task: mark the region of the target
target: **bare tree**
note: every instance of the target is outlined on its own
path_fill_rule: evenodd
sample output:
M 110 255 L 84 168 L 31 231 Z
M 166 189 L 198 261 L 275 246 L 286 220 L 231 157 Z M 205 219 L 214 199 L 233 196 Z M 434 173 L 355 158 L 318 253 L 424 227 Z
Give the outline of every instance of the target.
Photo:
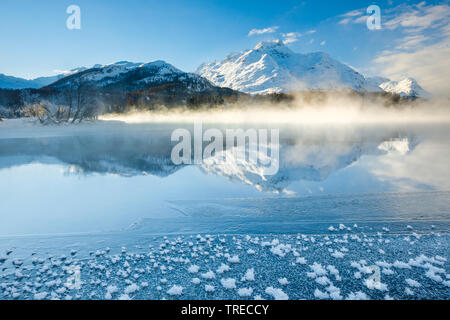
M 71 124 L 76 122 L 81 123 L 85 119 L 91 119 L 95 117 L 96 105 L 92 98 L 92 91 L 85 87 L 83 83 L 79 79 L 70 89 L 71 92 L 70 95 L 69 113 L 72 114 L 72 111 L 74 111 L 73 117 L 71 119 Z M 73 104 L 73 95 L 75 98 L 75 104 Z
M 58 93 L 57 97 L 53 97 L 52 101 L 48 100 L 42 100 L 38 103 L 33 105 L 29 109 L 32 116 L 37 117 L 41 123 L 46 124 L 79 123 L 87 119 L 96 119 L 98 111 L 98 103 L 94 100 L 95 92 L 85 87 L 81 81 L 74 82 L 70 87 Z

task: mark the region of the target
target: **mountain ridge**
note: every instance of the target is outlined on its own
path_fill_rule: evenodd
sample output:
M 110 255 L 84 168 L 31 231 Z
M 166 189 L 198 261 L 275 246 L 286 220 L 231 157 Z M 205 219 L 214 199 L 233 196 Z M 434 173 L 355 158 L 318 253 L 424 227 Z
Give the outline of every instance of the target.
M 196 72 L 209 80 L 214 84 L 220 86 L 226 86 L 236 90 L 251 94 L 286 93 L 293 91 L 316 90 L 353 90 L 361 92 L 387 92 L 396 93 L 406 97 L 430 97 L 429 93 L 419 86 L 416 80 L 408 78 L 396 82 L 388 79 L 379 77 L 367 78 L 352 68 L 334 59 L 325 52 L 295 53 L 280 40 L 259 42 L 253 49 L 244 50 L 238 53 L 229 54 L 224 60 L 201 64 Z M 384 87 L 379 86 L 383 83 Z
M 26 79 L 18 77 L 6 75 L 0 73 L 0 88 L 5 89 L 13 89 L 11 90 L 20 89 L 38 89 L 44 87 L 65 77 L 72 74 L 80 72 L 87 69 L 86 67 L 79 67 L 70 70 L 70 71 L 60 73 L 56 75 L 50 76 L 43 76 L 32 79 Z
M 90 68 L 81 67 L 53 76 L 41 77 L 30 80 L 0 74 L 0 89 L 51 89 L 62 90 L 76 86 L 83 82 L 83 86 L 108 90 L 128 91 L 132 92 L 169 83 L 183 86 L 189 93 L 201 92 L 215 87 L 227 88 L 249 94 L 287 93 L 298 91 L 321 90 L 351 90 L 361 92 L 387 92 L 397 94 L 403 97 L 415 97 L 430 98 L 430 94 L 421 87 L 415 79 L 409 77 L 396 81 L 381 77 L 366 77 L 357 71 L 333 58 L 325 52 L 297 53 L 293 51 L 280 40 L 259 42 L 254 48 L 228 54 L 224 60 L 201 64 L 194 73 L 185 72 L 162 60 L 158 60 L 146 63 L 122 61 L 104 65 L 97 64 Z
M 97 65 L 93 67 L 60 79 L 44 88 L 61 90 L 71 88 L 82 82 L 84 87 L 97 88 L 101 88 L 106 90 L 133 91 L 159 85 L 170 82 L 177 82 L 185 84 L 190 91 L 195 91 L 199 92 L 214 87 L 209 81 L 196 74 L 184 72 L 170 64 L 161 60 L 145 63 L 135 63 L 127 61 L 123 61 L 101 66 Z

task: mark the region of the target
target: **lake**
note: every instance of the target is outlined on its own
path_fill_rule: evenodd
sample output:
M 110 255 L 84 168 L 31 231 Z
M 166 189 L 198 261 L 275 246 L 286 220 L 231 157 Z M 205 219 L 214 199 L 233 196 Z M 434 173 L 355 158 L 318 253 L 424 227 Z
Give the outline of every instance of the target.
M 431 290 L 432 278 L 421 275 L 422 288 L 416 290 L 415 298 L 448 298 L 448 263 L 433 256 L 449 259 L 448 240 L 450 209 L 450 127 L 446 124 L 409 123 L 397 124 L 307 124 L 255 125 L 259 128 L 276 127 L 279 131 L 279 169 L 274 175 L 264 175 L 244 162 L 219 162 L 205 158 L 201 164 L 175 165 L 171 159 L 171 151 L 176 142 L 171 141 L 171 133 L 178 128 L 194 131 L 193 123 L 127 123 L 115 121 L 103 121 L 75 126 L 41 126 L 32 124 L 20 125 L 20 120 L 8 120 L 0 124 L 0 250 L 13 250 L 13 255 L 30 266 L 40 266 L 35 257 L 68 255 L 71 249 L 77 252 L 77 257 L 92 258 L 94 262 L 84 263 L 81 268 L 92 267 L 96 260 L 109 259 L 110 250 L 118 254 L 133 246 L 133 259 L 150 245 L 157 248 L 165 243 L 172 249 L 182 247 L 176 256 L 182 256 L 195 246 L 197 256 L 189 256 L 193 261 L 208 248 L 233 265 L 233 249 L 241 259 L 239 272 L 244 272 L 254 261 L 237 253 L 262 250 L 266 247 L 271 251 L 262 253 L 274 267 L 267 271 L 273 277 L 279 272 L 289 275 L 289 263 L 303 265 L 300 256 L 312 263 L 315 255 L 318 264 L 322 258 L 324 266 L 333 254 L 346 256 L 349 249 L 358 257 L 369 253 L 373 265 L 382 260 L 379 253 L 391 251 L 391 264 L 401 259 L 415 259 L 427 251 L 427 257 L 418 262 L 423 264 L 436 262 L 442 270 L 424 269 L 441 278 L 440 285 L 436 291 Z M 349 272 L 348 289 L 342 288 L 338 296 L 384 298 L 388 291 L 375 289 L 363 284 L 366 292 L 360 290 Z M 208 294 L 186 285 L 191 280 L 174 270 L 174 276 L 186 290 L 182 298 L 209 298 Z M 150 293 L 136 292 L 134 298 L 138 299 L 171 297 L 167 289 L 157 289 Z M 313 298 L 322 295 L 314 290 L 298 292 L 291 288 L 283 291 L 292 298 Z M 5 257 L 3 277 L 13 277 L 14 259 Z M 230 296 L 228 290 L 217 290 L 215 298 L 239 298 L 236 292 Z M 348 236 L 363 239 L 364 247 L 358 246 L 358 242 L 340 246 L 339 241 L 349 241 Z M 259 296 L 266 294 L 269 284 L 262 280 L 259 286 Z M 33 297 L 40 289 L 20 292 L 20 297 Z M 210 123 L 204 126 L 224 130 L 231 125 Z M 92 287 L 69 297 L 82 298 L 91 293 Z M 325 250 L 330 241 L 346 250 Z M 324 296 L 333 298 L 333 292 L 320 289 Z M 289 280 L 302 286 L 306 273 L 305 269 L 302 280 Z M 407 298 L 403 286 L 397 298 Z M 213 269 L 203 262 L 197 262 L 200 268 Z M 163 256 L 164 246 L 152 254 Z M 292 253 L 291 261 L 277 261 Z M 388 286 L 398 288 L 394 280 L 388 280 Z M 96 297 L 104 298 L 105 293 L 95 292 Z M 220 246 L 229 248 L 225 252 L 218 250 Z M 66 292 L 55 294 L 62 299 Z M 360 269 L 364 269 L 364 263 L 359 262 Z M 425 287 L 430 280 L 430 291 Z M 346 257 L 348 265 L 353 260 Z M 35 276 L 36 269 L 29 270 Z

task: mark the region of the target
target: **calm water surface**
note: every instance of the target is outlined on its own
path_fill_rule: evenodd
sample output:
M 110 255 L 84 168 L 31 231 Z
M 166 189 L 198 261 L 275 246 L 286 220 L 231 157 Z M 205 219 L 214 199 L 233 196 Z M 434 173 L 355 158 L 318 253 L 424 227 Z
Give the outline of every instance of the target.
M 66 128 L 49 127 L 13 128 L 0 124 L 0 235 L 67 233 L 119 230 L 129 228 L 146 228 L 155 232 L 165 230 L 216 231 L 299 232 L 322 223 L 342 221 L 356 222 L 373 221 L 430 221 L 447 231 L 450 214 L 450 171 L 448 164 L 450 153 L 450 130 L 447 125 L 363 126 L 280 126 L 280 170 L 273 176 L 259 176 L 244 166 L 218 165 L 208 161 L 200 165 L 176 166 L 170 160 L 171 147 L 170 134 L 176 126 L 192 129 L 192 125 L 128 124 L 110 122 Z

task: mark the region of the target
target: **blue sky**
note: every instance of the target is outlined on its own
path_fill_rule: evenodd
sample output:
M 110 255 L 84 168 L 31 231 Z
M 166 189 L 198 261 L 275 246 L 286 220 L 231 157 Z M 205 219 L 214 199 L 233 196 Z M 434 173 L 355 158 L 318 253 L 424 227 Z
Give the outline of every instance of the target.
M 61 0 L 57 1 L 45 0 L 34 1 L 14 0 L 2 0 L 0 4 L 0 29 L 2 33 L 2 49 L 0 53 L 0 73 L 28 78 L 54 74 L 55 70 L 66 70 L 81 66 L 91 66 L 98 63 L 103 64 L 124 60 L 145 62 L 160 59 L 164 60 L 185 71 L 194 71 L 200 63 L 223 58 L 229 53 L 251 48 L 261 40 L 278 39 L 291 39 L 287 45 L 293 50 L 299 52 L 323 51 L 369 75 L 381 73 L 385 75 L 403 72 L 392 55 L 422 49 L 438 43 L 446 44 L 449 18 L 448 1 L 358 1 L 256 1 L 172 0 L 156 1 L 130 0 L 126 1 L 104 0 Z M 382 29 L 371 31 L 366 26 L 366 9 L 371 3 L 381 7 Z M 73 3 L 81 8 L 81 30 L 67 30 L 66 25 L 67 15 L 66 8 Z M 249 37 L 249 32 L 254 29 L 259 31 Z M 402 42 L 408 44 L 402 50 Z

